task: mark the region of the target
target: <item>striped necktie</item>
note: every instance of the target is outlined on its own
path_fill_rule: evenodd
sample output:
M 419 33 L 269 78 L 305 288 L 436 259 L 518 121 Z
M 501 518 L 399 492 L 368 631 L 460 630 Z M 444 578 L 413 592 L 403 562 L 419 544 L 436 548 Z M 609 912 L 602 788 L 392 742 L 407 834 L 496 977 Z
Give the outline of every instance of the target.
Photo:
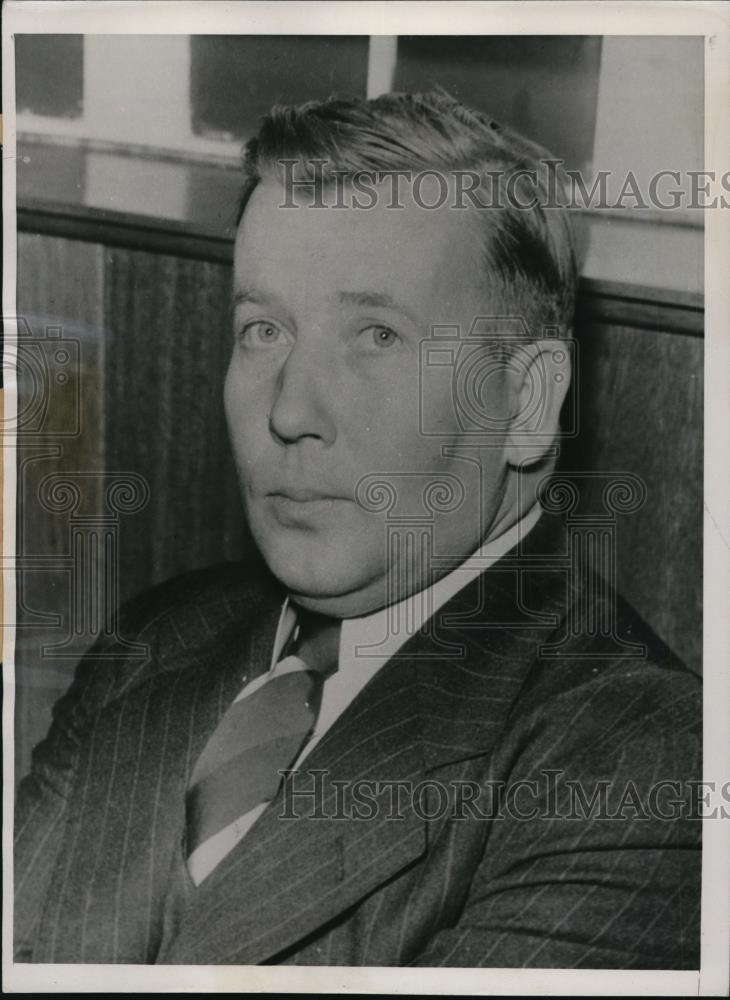
M 186 798 L 187 850 L 188 857 L 205 841 L 256 807 L 273 800 L 283 779 L 279 772 L 291 766 L 315 726 L 320 706 L 324 680 L 337 670 L 341 621 L 301 611 L 292 650 L 280 659 L 266 681 L 246 696 L 235 701 L 224 715 L 194 767 Z

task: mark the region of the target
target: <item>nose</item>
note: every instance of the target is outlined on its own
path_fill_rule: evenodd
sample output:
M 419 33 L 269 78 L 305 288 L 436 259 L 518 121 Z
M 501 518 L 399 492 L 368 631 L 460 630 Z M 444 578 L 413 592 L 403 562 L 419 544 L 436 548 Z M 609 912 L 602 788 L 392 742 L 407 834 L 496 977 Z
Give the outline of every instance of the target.
M 336 429 L 331 406 L 332 399 L 329 366 L 323 352 L 299 342 L 292 348 L 277 375 L 274 401 L 269 417 L 270 432 L 277 441 L 284 444 L 296 443 L 304 439 L 319 440 L 328 445 L 333 443 L 336 437 Z

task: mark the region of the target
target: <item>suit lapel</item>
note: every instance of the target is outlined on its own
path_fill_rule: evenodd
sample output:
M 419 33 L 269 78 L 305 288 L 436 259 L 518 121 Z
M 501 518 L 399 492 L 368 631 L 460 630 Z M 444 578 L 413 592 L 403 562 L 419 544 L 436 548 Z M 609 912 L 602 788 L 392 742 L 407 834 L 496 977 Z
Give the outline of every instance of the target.
M 412 683 L 392 673 L 377 685 L 376 699 L 366 705 L 357 718 L 351 707 L 337 724 L 306 760 L 306 770 L 296 775 L 247 835 L 199 887 L 170 950 L 157 960 L 169 963 L 257 964 L 331 919 L 423 853 L 426 847 L 424 824 L 412 810 L 405 810 L 402 822 L 386 822 L 384 804 L 376 799 L 367 807 L 377 815 L 371 822 L 358 821 L 346 812 L 341 782 L 350 787 L 352 781 L 417 780 L 422 770 L 418 712 L 402 714 Z
M 411 788 L 443 766 L 492 751 L 541 644 L 563 616 L 567 594 L 564 574 L 554 566 L 562 531 L 554 518 L 543 518 L 524 544 L 459 593 L 373 677 L 302 764 L 302 768 L 246 836 L 197 889 L 169 947 L 157 959 L 166 963 L 258 964 L 276 956 L 328 922 L 424 855 L 428 847 L 428 823 L 409 795 L 394 801 L 396 782 L 408 782 Z

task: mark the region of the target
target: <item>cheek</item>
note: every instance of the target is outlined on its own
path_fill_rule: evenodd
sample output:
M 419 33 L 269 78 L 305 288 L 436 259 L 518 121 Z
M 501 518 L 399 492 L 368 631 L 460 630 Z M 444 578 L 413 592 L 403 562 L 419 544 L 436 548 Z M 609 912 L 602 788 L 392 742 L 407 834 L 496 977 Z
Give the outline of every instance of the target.
M 377 456 L 406 457 L 414 451 L 419 452 L 424 442 L 420 425 L 419 388 L 417 372 L 409 369 L 378 380 L 362 381 L 349 387 L 339 411 L 338 425 L 352 441 L 357 441 L 359 450 Z
M 223 403 L 230 441 L 235 461 L 240 473 L 245 472 L 256 459 L 257 454 L 262 451 L 265 437 L 268 433 L 268 426 L 265 420 L 262 421 L 261 413 L 267 413 L 266 408 L 258 404 L 253 393 L 243 384 L 235 371 L 230 367 L 223 386 Z
M 244 376 L 234 348 L 226 373 L 223 388 L 223 400 L 226 417 L 230 425 L 239 420 L 244 413 L 247 399 L 251 398 L 247 383 L 251 380 Z
M 235 378 L 229 370 L 224 383 L 223 398 L 224 411 L 230 439 L 235 448 L 240 440 L 242 430 L 246 425 L 246 415 L 243 403 L 244 396 L 240 391 Z

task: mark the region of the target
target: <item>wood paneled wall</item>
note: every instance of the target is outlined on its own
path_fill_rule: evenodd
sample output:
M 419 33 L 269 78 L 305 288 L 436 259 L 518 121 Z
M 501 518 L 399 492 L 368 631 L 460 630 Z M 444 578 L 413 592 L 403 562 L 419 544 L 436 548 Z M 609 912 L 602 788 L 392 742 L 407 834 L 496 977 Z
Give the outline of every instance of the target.
M 183 570 L 253 553 L 242 517 L 222 410 L 221 390 L 229 349 L 230 246 L 183 240 L 176 254 L 174 235 L 145 250 L 143 230 L 84 225 L 77 240 L 58 237 L 60 222 L 35 233 L 33 217 L 20 222 L 28 230 L 19 236 L 18 310 L 38 325 L 50 318 L 71 330 L 83 330 L 79 379 L 83 419 L 77 439 L 56 441 L 61 453 L 36 461 L 18 532 L 26 551 L 52 556 L 65 553 L 69 541 L 64 516 L 50 513 L 33 498 L 43 476 L 54 471 L 112 473 L 146 483 L 150 495 L 141 510 L 119 517 L 119 595 L 122 599 Z M 579 324 L 580 367 L 575 391 L 580 435 L 566 442 L 559 462 L 566 471 L 632 472 L 646 483 L 647 499 L 640 511 L 618 518 L 618 586 L 654 627 L 694 669 L 701 666 L 702 377 L 701 311 L 696 305 L 637 299 L 594 286 L 585 297 Z M 51 704 L 68 682 L 74 659 L 40 655 L 41 644 L 55 641 L 67 625 L 70 603 L 68 574 L 60 570 L 25 570 L 28 610 L 22 610 L 17 655 L 17 774 L 27 771 L 30 749 L 47 729 Z M 104 481 L 90 479 L 88 504 L 104 507 Z M 34 611 L 57 616 L 56 622 L 41 626 Z M 66 650 L 81 650 L 86 640 L 81 633 Z M 39 444 L 30 440 L 20 459 Z
M 618 588 L 655 630 L 693 669 L 702 670 L 703 371 L 703 339 L 685 333 L 657 331 L 585 319 L 578 331 L 579 364 L 575 383 L 579 436 L 565 443 L 560 463 L 563 470 L 614 474 L 629 473 L 643 480 L 647 496 L 639 510 L 616 516 Z M 601 509 L 604 475 L 588 482 L 587 508 L 593 513 Z
M 125 597 L 180 572 L 246 554 L 247 542 L 222 407 L 222 387 L 230 351 L 230 268 L 225 265 L 115 248 L 107 253 L 105 275 L 105 311 L 108 321 L 106 459 L 109 469 L 131 471 L 146 478 L 151 496 L 145 509 L 135 515 L 134 534 L 139 542 L 123 546 L 121 566 L 122 592 Z
M 31 233 L 18 234 L 18 324 L 17 551 L 18 558 L 15 666 L 16 690 L 16 773 L 22 774 L 28 768 L 30 748 L 44 735 L 49 723 L 51 706 L 71 680 L 75 661 L 89 644 L 89 636 L 74 633 L 70 626 L 70 579 L 66 559 L 69 553 L 69 513 L 48 510 L 48 477 L 59 476 L 81 482 L 78 474 L 103 470 L 105 459 L 105 348 L 103 296 L 104 246 Z M 100 508 L 100 478 L 92 475 L 83 479 L 82 513 L 94 513 Z M 48 404 L 42 411 L 36 403 Z

